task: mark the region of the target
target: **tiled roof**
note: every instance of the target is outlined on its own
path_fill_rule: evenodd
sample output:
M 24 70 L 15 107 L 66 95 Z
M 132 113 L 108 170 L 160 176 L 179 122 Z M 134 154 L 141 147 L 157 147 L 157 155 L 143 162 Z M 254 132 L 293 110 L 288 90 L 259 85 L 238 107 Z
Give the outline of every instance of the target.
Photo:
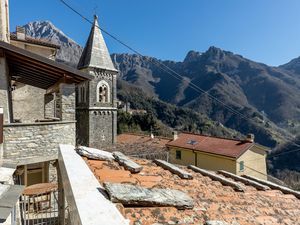
M 238 158 L 242 154 L 251 147 L 255 145 L 255 143 L 244 141 L 214 137 L 196 134 L 185 133 L 181 133 L 176 140 L 172 141 L 167 144 L 169 146 L 177 147 L 199 151 L 230 157 L 234 158 Z
M 123 144 L 130 144 L 139 143 L 155 145 L 158 147 L 166 147 L 164 146 L 172 140 L 167 138 L 161 137 L 157 137 L 151 138 L 150 136 L 134 134 L 126 133 L 124 134 L 122 134 L 118 135 L 117 140 L 118 143 Z
M 160 188 L 168 188 L 182 191 L 189 195 L 194 201 L 194 208 L 181 210 L 171 207 L 151 207 L 127 206 L 117 203 L 117 207 L 124 216 L 130 220 L 131 225 L 141 224 L 145 225 L 157 223 L 162 224 L 204 224 L 205 221 L 212 220 L 224 221 L 230 224 L 251 225 L 260 224 L 268 225 L 285 224 L 300 224 L 300 210 L 299 206 L 300 202 L 294 195 L 284 194 L 280 191 L 274 190 L 259 191 L 252 186 L 247 186 L 241 182 L 237 182 L 244 190 L 244 192 L 235 191 L 232 187 L 223 185 L 219 182 L 181 166 L 180 168 L 187 171 L 193 176 L 193 180 L 183 179 L 176 175 L 148 160 L 134 159 L 135 162 L 143 166 L 143 170 L 137 174 L 133 174 L 126 170 L 115 161 L 105 161 L 91 160 L 84 158 L 90 168 L 101 184 L 105 182 L 133 184 L 149 188 L 155 187 Z
M 125 133 L 117 136 L 117 144 L 113 146 L 108 146 L 104 148 L 104 150 L 111 151 L 118 151 L 122 152 L 127 155 L 135 155 L 153 153 L 158 153 L 162 152 L 166 153 L 166 144 L 171 141 L 171 139 L 160 137 L 156 137 L 152 138 L 149 136 L 145 135 L 133 134 L 129 133 Z
M 26 40 L 18 39 L 16 34 L 12 33 L 10 35 L 10 39 L 13 40 L 18 41 L 25 42 L 33 44 L 40 45 L 53 48 L 60 49 L 60 46 L 49 42 L 45 40 L 37 39 L 36 39 L 29 37 L 26 36 L 25 39 Z

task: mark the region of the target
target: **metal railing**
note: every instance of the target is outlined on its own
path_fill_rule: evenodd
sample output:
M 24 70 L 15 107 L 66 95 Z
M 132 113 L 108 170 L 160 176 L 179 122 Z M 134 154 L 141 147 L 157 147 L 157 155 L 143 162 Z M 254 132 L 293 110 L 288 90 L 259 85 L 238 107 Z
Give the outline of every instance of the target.
M 58 225 L 58 191 L 51 191 L 51 192 L 35 195 L 29 195 L 31 196 L 23 195 L 20 198 L 20 213 L 21 217 L 22 225 Z

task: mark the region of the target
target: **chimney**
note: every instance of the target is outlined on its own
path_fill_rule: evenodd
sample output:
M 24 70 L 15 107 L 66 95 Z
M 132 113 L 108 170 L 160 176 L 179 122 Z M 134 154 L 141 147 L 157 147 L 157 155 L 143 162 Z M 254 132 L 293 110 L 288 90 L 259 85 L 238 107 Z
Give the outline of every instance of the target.
M 20 26 L 18 26 L 16 27 L 16 31 L 17 39 L 20 40 L 25 40 L 26 35 L 25 34 L 25 28 Z
M 177 139 L 178 139 L 178 132 L 177 131 L 173 131 L 172 133 L 173 137 L 173 141 Z
M 154 139 L 154 135 L 151 131 L 150 138 L 153 139 Z
M 9 21 L 9 11 L 8 0 L 0 0 L 0 41 L 3 41 L 9 43 L 10 41 Z
M 247 142 L 253 143 L 255 138 L 254 134 L 250 134 L 252 133 L 248 134 L 247 135 L 247 136 L 245 140 Z

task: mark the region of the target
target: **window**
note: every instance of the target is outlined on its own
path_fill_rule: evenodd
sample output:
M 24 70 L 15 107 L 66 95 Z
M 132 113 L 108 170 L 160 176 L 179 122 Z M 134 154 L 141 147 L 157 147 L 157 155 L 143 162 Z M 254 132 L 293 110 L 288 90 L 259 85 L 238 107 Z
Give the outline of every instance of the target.
M 186 143 L 189 144 L 194 145 L 198 143 L 198 142 L 194 140 L 190 140 Z
M 240 171 L 244 171 L 244 161 L 240 161 L 242 162 L 239 162 L 239 169 Z
M 81 102 L 85 102 L 85 89 L 83 85 L 81 88 Z
M 100 81 L 97 86 L 97 102 L 105 103 L 110 102 L 110 92 L 108 83 L 105 81 Z
M 86 94 L 85 85 L 83 84 L 79 86 L 78 87 L 78 101 L 79 103 L 83 103 L 86 102 Z
M 182 160 L 181 159 L 181 151 L 180 150 L 176 150 L 176 159 Z

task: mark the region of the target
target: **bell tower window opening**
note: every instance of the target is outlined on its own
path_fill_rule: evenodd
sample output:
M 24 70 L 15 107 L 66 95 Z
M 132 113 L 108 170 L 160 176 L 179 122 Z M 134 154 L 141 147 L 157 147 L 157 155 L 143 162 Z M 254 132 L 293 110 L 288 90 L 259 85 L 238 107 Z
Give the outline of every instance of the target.
M 85 86 L 81 85 L 83 86 L 79 86 L 79 94 L 78 98 L 80 103 L 84 103 L 86 100 L 86 93 Z
M 108 83 L 105 81 L 100 81 L 97 86 L 97 102 L 103 103 L 107 103 L 110 102 L 110 92 Z

